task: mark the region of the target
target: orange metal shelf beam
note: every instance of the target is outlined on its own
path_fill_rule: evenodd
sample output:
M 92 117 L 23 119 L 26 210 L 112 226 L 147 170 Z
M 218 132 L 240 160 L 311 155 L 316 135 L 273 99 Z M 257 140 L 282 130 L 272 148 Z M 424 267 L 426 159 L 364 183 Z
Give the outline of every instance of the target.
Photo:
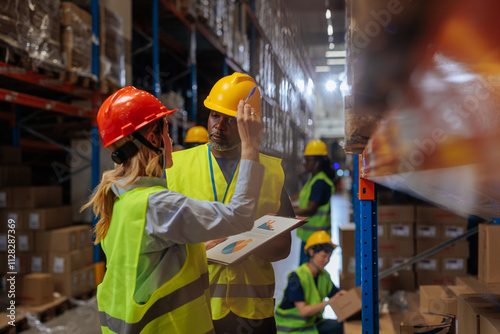
M 19 80 L 56 91 L 67 94 L 87 99 L 92 99 L 95 93 L 91 90 L 86 88 L 75 86 L 69 83 L 55 78 L 51 78 L 34 72 L 30 70 L 1 62 L 0 63 L 0 75 L 3 76 L 13 78 Z
M 95 118 L 95 114 L 92 110 L 88 110 L 80 107 L 75 106 L 65 103 L 42 98 L 33 96 L 26 94 L 4 89 L 0 88 L 0 100 L 3 101 L 45 110 L 57 112 L 72 116 L 88 118 Z

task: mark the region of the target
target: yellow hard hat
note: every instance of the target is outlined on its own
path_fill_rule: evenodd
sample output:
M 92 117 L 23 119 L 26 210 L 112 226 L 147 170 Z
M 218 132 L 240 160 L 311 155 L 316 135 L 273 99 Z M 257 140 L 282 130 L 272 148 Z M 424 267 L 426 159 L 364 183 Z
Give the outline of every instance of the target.
M 329 244 L 333 246 L 334 250 L 337 246 L 332 243 L 330 235 L 325 231 L 317 231 L 319 232 L 314 232 L 308 239 L 304 248 L 304 251 L 307 255 L 307 249 L 315 245 L 322 244 Z
M 202 126 L 196 126 L 189 129 L 188 130 L 186 134 L 185 141 L 183 142 L 188 143 L 204 143 L 208 142 L 208 133 L 206 129 Z
M 304 152 L 304 156 L 327 156 L 328 154 L 327 146 L 326 145 L 323 141 L 319 140 L 311 140 L 306 147 Z
M 247 75 L 236 72 L 231 75 L 221 78 L 211 89 L 210 93 L 204 101 L 204 104 L 208 109 L 216 111 L 233 117 L 237 115 L 237 107 L 240 100 L 246 100 L 249 94 L 256 85 L 255 79 Z M 257 113 L 261 113 L 261 97 L 259 89 L 257 88 L 248 103 L 254 108 Z

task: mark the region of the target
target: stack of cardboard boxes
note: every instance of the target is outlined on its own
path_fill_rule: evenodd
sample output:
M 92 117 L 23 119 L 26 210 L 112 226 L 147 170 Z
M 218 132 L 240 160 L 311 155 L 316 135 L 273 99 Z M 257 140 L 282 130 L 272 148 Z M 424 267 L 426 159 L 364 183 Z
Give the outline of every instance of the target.
M 420 205 L 416 207 L 416 249 L 417 255 L 448 240 L 467 232 L 468 219 L 454 214 L 450 212 L 436 207 Z M 467 274 L 467 261 L 469 254 L 469 245 L 467 240 L 463 240 L 453 245 L 448 247 L 416 264 L 417 278 L 418 285 L 441 284 L 449 284 L 454 281 L 455 277 Z
M 21 149 L 3 146 L 0 150 L 0 160 L 2 164 L 0 168 L 0 214 L 2 221 L 0 235 L 0 273 L 4 277 L 9 273 L 15 273 L 17 285 L 16 297 L 29 301 L 33 296 L 26 295 L 28 292 L 35 295 L 40 293 L 32 287 L 37 286 L 43 287 L 43 284 L 35 284 L 39 280 L 45 282 L 52 279 L 55 291 L 66 295 L 73 296 L 90 291 L 95 287 L 93 259 L 93 252 L 90 225 L 72 225 L 72 211 L 71 206 L 63 205 L 62 196 L 62 188 L 57 186 L 31 186 L 31 170 L 21 165 Z M 50 274 L 49 280 L 46 275 L 27 275 L 32 273 L 45 273 Z M 31 287 L 21 291 L 26 285 Z M 24 277 L 27 282 L 23 285 Z
M 428 312 L 440 314 L 450 314 L 455 316 L 457 322 L 456 327 L 459 334 L 500 334 L 500 272 L 497 259 L 500 251 L 500 225 L 479 225 L 478 252 L 478 277 L 457 275 L 454 280 L 446 280 L 450 285 L 420 285 L 420 304 L 421 312 Z M 450 257 L 442 256 L 441 259 Z M 449 282 L 455 282 L 454 286 Z
M 410 258 L 444 242 L 466 232 L 468 219 L 436 207 L 425 205 L 378 205 L 378 262 L 379 272 L 399 264 Z M 399 290 L 414 291 L 421 285 L 438 284 L 448 284 L 454 281 L 454 277 L 466 275 L 467 271 L 467 261 L 469 254 L 469 245 L 467 241 L 463 240 L 442 250 L 435 254 L 390 276 L 383 278 L 379 281 L 380 290 L 392 292 Z M 342 249 L 342 271 L 340 277 L 341 286 L 348 288 L 354 287 L 355 273 L 355 252 L 354 243 L 355 227 L 353 223 L 340 228 L 340 245 Z
M 412 205 L 380 205 L 378 208 L 378 238 L 379 260 L 379 271 L 384 270 L 401 263 L 415 255 L 415 236 L 414 232 L 415 218 L 415 207 Z M 416 279 L 413 265 L 409 265 L 395 274 L 384 278 L 379 281 L 379 286 L 381 291 L 388 291 L 392 293 L 398 290 L 411 291 L 415 290 L 415 285 Z

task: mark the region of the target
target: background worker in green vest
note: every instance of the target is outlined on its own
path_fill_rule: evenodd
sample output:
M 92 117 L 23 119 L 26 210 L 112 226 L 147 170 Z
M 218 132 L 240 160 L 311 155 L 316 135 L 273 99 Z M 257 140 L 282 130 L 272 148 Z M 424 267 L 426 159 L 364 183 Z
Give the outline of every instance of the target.
M 330 200 L 335 190 L 333 179 L 335 175 L 328 157 L 328 153 L 326 144 L 319 140 L 312 140 L 307 145 L 304 152 L 304 163 L 305 171 L 311 175 L 303 187 L 299 195 L 299 203 L 298 207 L 294 208 L 296 216 L 304 216 L 309 217 L 307 223 L 297 229 L 297 236 L 302 242 L 302 248 L 304 247 L 307 240 L 314 232 L 321 231 L 325 231 L 331 236 L 331 211 Z M 307 257 L 305 253 L 301 253 L 300 260 L 300 264 L 307 262 Z
M 202 126 L 195 126 L 187 130 L 186 136 L 184 141 L 184 145 L 186 149 L 198 146 L 204 144 L 208 142 L 208 131 Z
M 261 96 L 254 79 L 247 75 L 235 73 L 219 80 L 212 88 L 204 103 L 210 112 L 208 120 L 209 144 L 200 146 L 174 154 L 174 167 L 166 171 L 169 188 L 194 198 L 205 200 L 214 200 L 228 203 L 234 200 L 234 179 L 241 173 L 240 158 L 242 144 L 239 130 L 236 126 L 236 111 L 239 101 L 247 99 L 251 91 L 256 88 L 248 101 L 257 115 L 261 115 Z M 237 264 L 231 265 L 209 264 L 212 315 L 216 333 L 256 333 L 263 334 L 276 332 L 274 316 L 274 296 L 275 280 L 274 271 L 271 263 L 287 257 L 290 251 L 291 239 L 290 234 L 285 234 L 266 246 L 260 248 Z M 276 213 L 283 216 L 294 216 L 293 209 L 284 186 L 284 174 L 280 160 L 260 153 L 260 163 L 265 166 L 264 179 L 258 203 L 257 218 L 269 213 Z
M 322 316 L 324 309 L 327 305 L 332 305 L 333 301 L 346 293 L 345 290 L 339 290 L 333 283 L 328 272 L 324 269 L 330 259 L 332 253 L 336 246 L 332 243 L 329 235 L 324 231 L 320 231 L 312 234 L 308 239 L 303 251 L 308 257 L 308 262 L 303 264 L 289 275 L 288 282 L 283 298 L 276 311 L 276 321 L 278 333 L 325 334 L 343 334 L 343 324 L 331 319 L 324 319 Z M 323 300 L 328 297 L 328 301 Z
M 208 272 L 205 246 L 204 242 L 250 230 L 253 225 L 265 166 L 259 165 L 259 148 L 262 136 L 262 121 L 242 100 L 238 105 L 238 117 L 237 124 L 242 142 L 240 170 L 232 202 L 226 205 L 221 203 L 195 200 L 167 189 L 166 181 L 161 178 L 164 169 L 172 166 L 172 142 L 165 117 L 175 111 L 166 109 L 153 95 L 133 87 L 126 87 L 109 96 L 98 111 L 97 120 L 100 134 L 105 147 L 111 150 L 115 168 L 104 173 L 101 182 L 84 208 L 91 206 L 99 220 L 95 228 L 96 243 L 100 242 L 106 256 L 107 269 L 103 281 L 97 288 L 97 299 L 103 333 L 214 333 L 210 310 Z

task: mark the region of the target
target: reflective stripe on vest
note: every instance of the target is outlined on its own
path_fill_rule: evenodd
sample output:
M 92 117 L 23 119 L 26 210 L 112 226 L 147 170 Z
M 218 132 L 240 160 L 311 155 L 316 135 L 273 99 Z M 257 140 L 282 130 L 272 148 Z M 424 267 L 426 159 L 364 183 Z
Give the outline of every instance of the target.
M 317 332 L 316 324 L 320 321 L 322 321 L 322 311 L 306 318 L 301 316 L 296 307 L 288 309 L 283 309 L 278 306 L 275 313 L 276 326 L 278 333 L 303 333 L 316 334 Z M 298 276 L 304 295 L 304 300 L 307 305 L 312 305 L 320 303 L 323 299 L 329 295 L 333 286 L 330 276 L 325 270 L 321 270 L 318 275 L 317 286 L 311 272 L 306 262 L 294 271 Z
M 107 327 L 111 330 L 118 333 L 139 333 L 149 323 L 153 321 L 157 318 L 171 312 L 180 307 L 200 297 L 199 291 L 208 288 L 208 273 L 205 273 L 196 280 L 188 284 L 166 296 L 158 300 L 152 305 L 148 309 L 140 321 L 135 323 L 128 323 L 121 319 L 113 317 L 100 310 L 99 315 L 101 321 L 101 325 Z
M 270 263 L 252 255 L 235 265 L 209 265 L 210 281 L 210 287 L 214 295 L 211 299 L 212 317 L 216 320 L 223 318 L 231 311 L 239 316 L 252 319 L 260 319 L 272 317 L 274 313 L 274 288 L 271 294 L 271 287 L 275 283 L 273 267 Z M 208 145 L 202 145 L 194 148 L 173 153 L 174 166 L 166 170 L 168 188 L 196 199 L 213 201 L 214 199 L 209 167 L 208 154 Z M 269 213 L 275 213 L 279 210 L 281 193 L 284 182 L 284 175 L 280 159 L 260 154 L 260 162 L 266 169 L 258 203 L 256 218 Z M 212 154 L 214 179 L 218 197 L 222 199 L 227 183 Z M 228 190 L 225 203 L 229 203 L 234 193 L 239 167 Z
M 330 215 L 331 211 L 330 199 L 327 203 L 319 207 L 314 215 L 308 218 L 308 222 L 297 229 L 297 235 L 302 241 L 306 242 L 309 237 L 315 232 L 324 230 L 329 234 L 331 234 L 331 219 Z M 333 195 L 335 190 L 333 183 L 329 177 L 324 172 L 320 172 L 308 179 L 308 180 L 302 189 L 299 195 L 299 208 L 304 209 L 308 207 L 309 201 L 311 194 L 312 188 L 316 181 L 322 180 L 328 184 L 331 188 L 331 195 Z
M 115 202 L 109 230 L 102 242 L 102 248 L 106 255 L 107 263 L 107 269 L 103 282 L 98 286 L 97 297 L 100 319 L 103 333 L 115 332 L 120 333 L 150 333 L 154 332 L 183 333 L 207 333 L 214 332 L 209 309 L 209 295 L 205 248 L 203 244 L 185 245 L 179 245 L 186 248 L 186 259 L 183 266 L 174 278 L 166 282 L 152 294 L 149 300 L 143 304 L 137 304 L 134 298 L 137 277 L 141 274 L 138 264 L 139 255 L 145 223 L 149 196 L 153 193 L 166 190 L 162 187 L 150 187 L 146 188 L 136 188 L 120 195 Z

